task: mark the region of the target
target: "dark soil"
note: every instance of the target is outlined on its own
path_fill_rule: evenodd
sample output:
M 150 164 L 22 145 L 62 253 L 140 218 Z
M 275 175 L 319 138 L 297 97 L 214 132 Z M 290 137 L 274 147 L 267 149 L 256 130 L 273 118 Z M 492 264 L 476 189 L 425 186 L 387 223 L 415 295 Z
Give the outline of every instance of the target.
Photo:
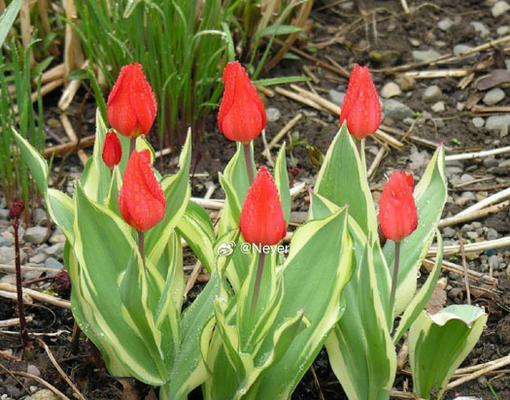
M 349 71 L 354 62 L 369 65 L 374 71 L 374 80 L 379 88 L 396 77 L 379 71 L 413 62 L 412 50 L 434 48 L 442 54 L 449 52 L 456 44 L 465 43 L 475 46 L 497 37 L 495 33 L 499 25 L 510 25 L 510 13 L 497 19 L 491 17 L 489 2 L 472 0 L 458 1 L 437 0 L 432 2 L 407 1 L 416 9 L 411 15 L 404 15 L 398 0 L 359 0 L 350 8 L 343 2 L 317 0 L 313 14 L 314 29 L 307 41 L 300 42 L 299 47 L 325 61 L 329 57 Z M 457 105 L 475 97 L 482 97 L 473 83 L 463 90 L 458 89 L 459 78 L 416 80 L 415 88 L 396 98 L 422 115 L 430 112 L 430 104 L 423 103 L 422 92 L 430 85 L 439 85 L 443 91 L 446 111 L 428 118 L 420 118 L 411 134 L 437 142 L 442 142 L 453 152 L 462 152 L 510 145 L 510 136 L 501 137 L 500 132 L 476 128 L 470 121 L 475 116 L 467 107 L 459 112 Z M 34 317 L 28 328 L 45 341 L 62 367 L 88 399 L 123 399 L 123 385 L 106 373 L 97 351 L 82 337 L 76 355 L 71 352 L 70 341 L 73 323 L 71 313 L 62 309 L 35 304 L 28 307 L 27 314 Z M 318 167 L 311 156 L 314 148 L 325 153 L 338 128 L 336 117 L 310 109 L 277 94 L 266 100 L 267 105 L 278 109 L 281 114 L 280 120 L 267 124 L 268 141 L 299 111 L 306 115 L 293 130 L 299 133 L 300 143 L 292 147 L 287 159 L 294 179 L 307 181 L 316 175 Z M 485 306 L 489 314 L 489 321 L 480 341 L 463 365 L 468 366 L 496 359 L 510 353 L 510 284 L 504 271 L 493 274 L 500 281 L 497 290 L 487 294 L 473 293 L 475 303 Z M 28 389 L 34 382 L 11 376 L 5 370 L 26 371 L 29 364 L 37 367 L 41 376 L 71 398 L 73 393 L 51 364 L 43 350 L 35 343 L 34 359 L 28 362 L 10 360 L 0 357 L 0 393 L 18 399 L 27 394 L 20 382 Z M 235 144 L 228 142 L 217 132 L 214 117 L 210 116 L 203 139 L 194 145 L 194 172 L 208 171 L 210 179 L 217 184 L 217 173 L 222 170 L 235 151 Z M 346 398 L 328 363 L 326 354 L 323 350 L 294 392 L 293 399 L 342 399 Z M 510 399 L 510 376 L 499 372 L 468 383 L 447 394 L 446 398 L 452 399 L 459 395 L 495 399 L 491 389 L 502 399 Z M 329 89 L 345 92 L 346 80 L 305 61 L 283 60 L 270 76 L 301 75 L 303 65 L 309 65 L 321 82 L 313 88 L 328 100 Z M 95 107 L 88 93 L 81 93 L 69 111 L 75 131 L 83 137 L 93 133 Z M 402 152 L 391 151 L 383 160 L 371 182 L 376 193 L 390 170 L 409 167 L 411 146 L 407 144 Z M 509 169 L 487 169 L 478 159 L 466 163 L 466 171 L 476 177 L 493 176 L 493 181 L 470 185 L 476 189 L 500 182 L 509 183 Z M 59 93 L 46 98 L 46 124 L 52 132 L 49 144 L 67 140 L 58 120 L 59 113 L 54 106 L 59 97 Z M 55 164 L 61 171 L 54 179 L 55 186 L 65 187 L 71 177 L 81 170 L 77 157 L 73 155 L 64 160 L 56 159 Z M 496 229 L 501 236 L 510 233 L 510 217 L 507 210 L 482 220 L 484 227 Z M 0 332 L 0 350 L 12 349 L 12 356 L 19 357 L 21 349 L 18 336 L 13 333 Z M 466 302 L 460 277 L 444 272 L 452 288 L 460 288 L 460 296 L 449 295 L 449 303 Z M 0 304 L 0 320 L 12 318 L 16 315 L 13 303 L 2 300 Z M 491 57 L 488 52 L 446 67 L 461 68 Z M 473 21 L 483 22 L 492 33 L 482 40 L 469 23 Z M 448 16 L 457 23 L 447 33 L 438 29 L 436 22 Z M 396 389 L 412 388 L 410 375 L 400 373 L 396 381 Z M 164 159 L 160 169 L 164 172 L 175 169 L 176 157 L 173 153 Z M 196 178 L 193 182 L 193 194 L 199 196 L 205 193 L 204 179 Z M 385 119 L 384 124 L 407 131 L 410 127 L 405 122 Z M 443 215 L 453 215 L 463 208 L 449 201 Z M 375 142 L 368 140 L 368 164 L 378 147 Z M 260 139 L 256 145 L 257 162 L 261 165 L 266 161 L 260 156 L 263 149 Z M 479 271 L 482 262 L 477 258 L 469 261 L 469 267 Z M 305 199 L 300 198 L 295 205 L 295 210 L 306 210 Z M 510 262 L 510 254 L 499 249 L 508 266 Z M 408 39 L 419 39 L 421 46 L 414 48 Z M 196 286 L 191 293 L 192 297 L 199 293 L 201 286 Z M 460 191 L 450 185 L 452 196 Z M 140 387 L 141 392 L 148 393 L 148 388 Z M 197 391 L 191 398 L 201 398 Z M 437 41 L 445 43 L 439 49 Z M 496 254 L 488 251 L 482 256 Z M 221 197 L 219 190 L 213 197 Z M 430 148 L 418 148 L 430 152 Z

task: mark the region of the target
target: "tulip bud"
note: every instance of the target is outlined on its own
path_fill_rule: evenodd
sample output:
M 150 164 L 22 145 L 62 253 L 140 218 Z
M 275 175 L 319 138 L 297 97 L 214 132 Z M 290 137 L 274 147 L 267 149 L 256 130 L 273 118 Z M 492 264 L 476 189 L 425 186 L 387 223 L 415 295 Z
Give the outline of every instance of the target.
M 128 137 L 136 137 L 142 134 L 148 134 L 151 128 L 157 113 L 157 105 L 154 93 L 143 72 L 141 64 L 131 64 L 123 67 L 122 68 L 115 84 L 108 98 L 107 107 L 107 114 L 110 125 L 121 134 Z
M 130 157 L 124 174 L 122 186 L 119 195 L 119 209 L 124 220 L 130 225 L 139 231 L 144 232 L 156 225 L 162 220 L 165 214 L 166 201 L 165 196 L 160 185 L 155 176 L 150 163 L 150 154 L 148 150 L 141 151 L 133 151 Z
M 111 169 L 121 161 L 122 155 L 122 147 L 120 141 L 114 131 L 110 129 L 106 134 L 105 140 L 103 145 L 102 158 L 106 165 Z
M 339 120 L 341 125 L 346 121 L 349 133 L 359 139 L 362 139 L 369 135 L 374 134 L 379 127 L 382 116 L 381 107 L 376 89 L 370 75 L 370 73 L 367 67 L 361 67 L 356 63 L 350 77 L 348 87 L 343 103 Z
M 11 219 L 15 219 L 20 218 L 22 213 L 23 213 L 25 206 L 23 200 L 19 199 L 17 199 L 13 201 L 12 202 L 9 209 L 9 215 Z
M 413 195 L 414 182 L 412 174 L 408 175 L 404 172 L 394 172 L 386 184 L 380 197 L 379 208 L 379 221 L 382 232 L 386 238 L 394 241 L 399 242 L 413 232 L 417 227 L 418 220 L 417 211 Z
M 236 61 L 227 64 L 223 72 L 224 91 L 218 114 L 218 128 L 225 136 L 229 140 L 247 143 L 259 136 L 266 125 L 266 114 L 264 106 L 258 95 L 255 87 L 250 80 L 247 73 L 240 63 Z
M 240 229 L 246 242 L 258 245 L 274 245 L 281 241 L 286 235 L 286 224 L 277 188 L 271 176 L 265 167 L 261 167 L 245 198 L 240 218 Z

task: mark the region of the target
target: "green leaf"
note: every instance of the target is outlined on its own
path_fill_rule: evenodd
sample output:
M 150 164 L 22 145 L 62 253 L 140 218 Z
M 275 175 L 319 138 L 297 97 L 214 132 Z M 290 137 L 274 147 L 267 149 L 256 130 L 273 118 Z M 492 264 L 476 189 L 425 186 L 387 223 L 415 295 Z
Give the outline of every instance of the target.
M 12 127 L 12 134 L 20 150 L 22 158 L 27 164 L 30 170 L 30 172 L 36 184 L 38 190 L 44 195 L 45 195 L 48 188 L 48 166 L 46 162 L 37 150 Z
M 482 308 L 468 305 L 451 305 L 432 316 L 424 311 L 411 327 L 409 335 L 409 348 L 410 362 L 413 373 L 413 389 L 422 399 L 441 398 L 450 378 L 476 344 L 483 330 L 487 320 L 487 315 Z
M 69 240 L 73 241 L 73 222 L 75 217 L 74 206 L 72 199 L 64 193 L 49 187 L 47 192 L 46 201 L 46 206 L 52 219 L 60 228 Z
M 438 230 L 436 233 L 438 252 L 436 256 L 435 264 L 426 281 L 417 294 L 413 298 L 409 305 L 408 305 L 400 319 L 399 325 L 394 335 L 394 344 L 398 343 L 399 339 L 404 335 L 411 325 L 420 314 L 427 304 L 435 288 L 441 272 L 441 267 L 443 255 L 443 245 L 442 238 Z
M 290 253 L 283 267 L 284 294 L 281 306 L 273 326 L 277 328 L 285 319 L 297 315 L 302 309 L 308 325 L 292 342 L 289 348 L 279 361 L 264 370 L 256 392 L 256 398 L 265 399 L 288 399 L 296 386 L 319 352 L 328 335 L 341 317 L 343 309 L 340 304 L 340 297 L 351 275 L 352 242 L 347 230 L 347 211 L 343 209 L 326 218 L 309 222 L 296 231 L 291 242 Z M 267 338 L 260 350 L 261 355 L 268 351 L 273 344 Z M 321 249 L 321 258 L 317 259 L 317 249 Z M 321 287 L 321 296 L 317 295 L 317 287 Z M 268 332 L 267 337 L 271 337 Z
M 389 296 L 381 294 L 381 287 L 390 285 L 387 267 L 379 263 L 383 258 L 377 242 L 370 244 L 362 230 L 352 218 L 350 224 L 350 231 L 353 239 L 355 260 L 355 269 L 352 277 L 344 290 L 343 299 L 346 305 L 346 309 L 341 319 L 327 339 L 326 346 L 331 366 L 350 400 L 378 400 L 389 399 L 389 394 L 395 377 L 396 367 L 396 355 L 390 333 L 391 321 L 388 304 L 383 301 Z
M 422 178 L 416 187 L 414 194 L 418 215 L 418 227 L 411 235 L 401 241 L 399 276 L 395 306 L 397 315 L 401 313 L 411 301 L 416 291 L 418 271 L 431 244 L 447 198 L 447 187 L 444 168 L 444 150 L 441 145 L 434 154 Z M 394 254 L 394 242 L 388 241 L 384 247 L 384 254 L 388 264 L 393 266 Z
M 349 214 L 358 223 L 370 240 L 377 241 L 377 221 L 372 197 L 366 175 L 366 169 L 362 163 L 352 138 L 344 123 L 329 148 L 318 176 L 315 188 L 315 192 L 341 207 L 347 205 L 349 209 Z
M 286 147 L 284 143 L 280 149 L 276 160 L 274 173 L 275 177 L 275 183 L 278 189 L 280 198 L 282 205 L 285 220 L 288 224 L 290 220 L 291 208 L 291 196 L 289 186 L 289 182 L 287 170 L 286 157 Z
M 297 75 L 299 76 L 285 76 L 273 78 L 263 79 L 253 81 L 253 84 L 258 87 L 262 87 L 287 84 L 294 83 L 307 82 L 311 79 L 305 76 Z
M 183 217 L 177 224 L 177 231 L 186 241 L 202 264 L 207 271 L 212 272 L 216 256 L 214 252 L 215 233 L 211 219 L 206 211 L 201 207 L 195 203 L 189 202 Z
M 286 25 L 276 24 L 267 27 L 257 32 L 254 38 L 260 38 L 265 36 L 269 36 L 288 35 L 293 33 L 297 33 L 302 31 L 301 27 L 290 25 Z
M 0 17 L 0 47 L 2 47 L 5 40 L 20 10 L 21 6 L 21 0 L 13 0 L 5 10 Z
M 220 236 L 238 227 L 239 218 L 241 207 L 250 184 L 247 172 L 243 145 L 238 142 L 236 152 L 225 168 L 223 174 L 220 174 L 220 182 L 226 194 L 226 197 L 219 225 L 219 234 Z M 254 163 L 252 158 L 253 166 Z M 253 155 L 253 146 L 252 153 Z
M 164 250 L 173 231 L 184 214 L 191 194 L 191 189 L 189 183 L 189 171 L 191 159 L 191 133 L 189 133 L 180 155 L 179 162 L 179 172 L 172 176 L 164 178 L 161 183 L 166 199 L 166 206 L 165 215 L 162 221 L 157 225 L 146 233 L 146 254 L 155 264 Z
M 81 177 L 79 178 L 83 189 L 89 198 L 101 203 L 105 201 L 108 195 L 110 187 L 111 174 L 109 168 L 102 159 L 102 152 L 107 130 L 106 126 L 99 112 L 96 112 L 96 128 L 95 139 L 92 157 L 87 162 Z M 118 135 L 123 146 L 123 159 L 127 157 L 126 145 L 127 139 Z
M 154 385 L 160 385 L 165 382 L 167 373 L 161 348 L 161 334 L 156 327 L 152 314 L 148 309 L 148 285 L 136 244 L 131 235 L 129 227 L 116 215 L 104 206 L 89 199 L 79 184 L 76 193 L 74 231 L 75 240 L 73 249 L 79 264 L 78 273 L 74 275 L 73 284 L 79 286 L 80 298 L 90 307 L 82 309 L 88 327 L 95 332 L 94 337 L 100 341 L 99 346 L 114 354 L 114 359 L 122 363 L 122 368 L 141 381 Z M 122 297 L 121 290 L 115 290 L 126 277 L 130 263 L 133 283 L 125 282 L 124 287 L 130 286 L 131 293 Z M 116 368 L 107 364 L 113 374 Z M 126 304 L 128 297 L 130 302 Z
M 191 305 L 184 312 L 182 319 L 182 341 L 176 356 L 171 372 L 169 382 L 161 388 L 160 394 L 161 400 L 184 400 L 191 390 L 203 383 L 207 378 L 208 374 L 204 361 L 207 357 L 210 339 L 214 325 L 214 319 L 213 302 L 218 293 L 218 275 L 213 273 L 208 283 Z

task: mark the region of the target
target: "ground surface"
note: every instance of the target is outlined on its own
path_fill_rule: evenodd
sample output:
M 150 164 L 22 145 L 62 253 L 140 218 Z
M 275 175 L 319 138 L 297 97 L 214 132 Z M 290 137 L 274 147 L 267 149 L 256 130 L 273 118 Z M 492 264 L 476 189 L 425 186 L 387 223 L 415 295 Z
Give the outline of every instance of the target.
M 510 135 L 504 125 L 510 123 L 510 72 L 503 72 L 503 82 L 479 79 L 497 69 L 508 71 L 505 44 L 490 47 L 468 57 L 460 57 L 446 64 L 430 64 L 430 60 L 440 55 L 455 54 L 510 34 L 510 11 L 495 18 L 491 12 L 495 2 L 470 0 L 460 1 L 437 0 L 428 2 L 408 1 L 413 13 L 404 15 L 399 1 L 329 1 L 316 1 L 313 15 L 314 29 L 308 38 L 297 45 L 300 49 L 330 65 L 337 64 L 349 71 L 354 62 L 369 65 L 374 72 L 374 79 L 382 95 L 392 99 L 383 99 L 386 126 L 435 143 L 444 142 L 450 154 L 510 146 Z M 35 304 L 28 309 L 30 331 L 36 333 L 49 345 L 59 363 L 88 399 L 122 399 L 122 384 L 107 375 L 96 352 L 82 338 L 77 353 L 73 354 L 69 343 L 72 329 L 72 313 L 56 307 Z M 294 180 L 311 183 L 318 170 L 317 149 L 324 153 L 338 128 L 336 115 L 304 106 L 277 93 L 274 97 L 266 97 L 269 120 L 267 135 L 269 140 L 300 111 L 304 116 L 291 131 L 292 139 L 287 138 L 289 171 Z M 506 269 L 510 264 L 510 253 L 506 248 L 468 255 L 467 264 L 470 269 L 491 275 L 499 281 L 495 288 L 473 281 L 471 291 L 473 303 L 485 306 L 489 313 L 489 323 L 480 341 L 464 365 L 473 365 L 502 357 L 510 352 L 510 295 Z M 510 186 L 510 154 L 447 164 L 450 197 L 443 217 L 453 215 L 487 196 Z M 217 184 L 217 175 L 234 152 L 234 144 L 227 144 L 215 128 L 215 121 L 211 116 L 202 142 L 197 144 L 194 171 L 209 173 L 209 178 L 194 178 L 194 196 L 205 194 L 207 180 Z M 40 229 L 32 230 L 33 235 L 25 238 L 26 262 L 61 269 L 63 237 L 51 227 L 47 230 L 45 214 L 39 211 L 34 221 Z M 376 198 L 388 174 L 395 168 L 409 168 L 419 178 L 434 149 L 409 138 L 401 151 L 390 150 L 372 176 L 371 183 Z M 442 229 L 446 244 L 478 242 L 508 236 L 510 232 L 510 215 L 507 209 L 481 220 Z M 302 86 L 339 105 L 346 86 L 344 78 L 309 61 L 284 60 L 270 75 L 275 76 L 302 74 L 305 65 L 318 80 Z M 329 367 L 326 355 L 321 353 L 314 364 L 315 376 L 310 370 L 295 391 L 293 399 L 345 399 L 342 390 Z M 449 400 L 461 395 L 484 399 L 510 399 L 510 375 L 499 371 L 474 380 L 447 393 Z M 1 370 L 28 371 L 42 377 L 71 397 L 73 392 L 60 377 L 44 352 L 36 346 L 35 358 L 27 363 L 0 357 Z M 2 373 L 0 379 L 0 398 L 21 398 L 40 387 L 36 382 Z M 82 137 L 93 133 L 93 104 L 83 94 L 70 111 L 75 128 Z M 72 191 L 72 181 L 82 170 L 75 155 L 63 160 L 56 160 L 55 185 Z M 465 76 L 431 79 L 413 79 L 392 72 L 392 68 L 409 66 L 401 72 L 455 69 Z M 463 303 L 467 300 L 461 275 L 445 272 L 447 300 L 451 303 Z M 15 357 L 20 356 L 18 336 L 3 331 L 0 335 L 0 349 Z M 0 249 L 13 249 L 5 211 L 0 224 Z M 49 107 L 45 121 L 56 137 L 63 136 L 56 112 Z M 13 303 L 3 299 L 0 303 L 0 320 L 16 317 Z M 56 287 L 52 278 L 34 283 L 31 287 L 65 291 L 61 284 Z M 405 366 L 396 383 L 396 388 L 402 390 L 412 383 Z M 369 138 L 367 148 L 369 166 L 381 145 Z M 307 210 L 306 195 L 295 202 L 294 212 Z M 171 170 L 175 165 L 175 154 L 164 159 L 163 167 Z M 259 140 L 256 147 L 259 165 L 265 162 L 261 154 L 263 148 Z M 27 282 L 47 275 L 33 274 L 24 278 Z M 9 273 L 1 278 L 2 282 L 12 282 L 13 276 Z M 11 263 L 5 250 L 0 263 Z M 447 259 L 458 264 L 463 263 L 458 256 Z M 222 197 L 222 192 L 216 191 L 212 197 Z

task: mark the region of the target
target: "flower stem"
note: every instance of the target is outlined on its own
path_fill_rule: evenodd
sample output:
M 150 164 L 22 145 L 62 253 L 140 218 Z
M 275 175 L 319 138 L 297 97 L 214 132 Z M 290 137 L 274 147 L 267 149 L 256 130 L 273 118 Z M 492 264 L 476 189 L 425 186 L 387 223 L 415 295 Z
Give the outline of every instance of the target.
M 254 173 L 253 166 L 251 158 L 251 142 L 243 143 L 244 149 L 245 162 L 250 185 L 253 183 L 254 179 Z
M 363 167 L 366 172 L 366 166 L 365 147 L 365 138 L 363 138 L 359 140 L 359 148 L 358 148 L 361 161 Z
M 390 296 L 390 310 L 393 310 L 394 305 L 395 301 L 396 291 L 398 280 L 399 265 L 400 253 L 400 242 L 395 242 L 395 248 L 394 265 L 392 277 L 392 284 Z
M 17 298 L 18 314 L 20 327 L 20 331 L 23 347 L 25 349 L 30 346 L 30 341 L 27 330 L 24 309 L 22 286 L 21 263 L 21 258 L 19 238 L 19 217 L 16 216 L 13 221 L 14 236 L 15 258 L 16 283 L 17 293 Z
M 132 137 L 134 138 L 130 138 L 130 144 L 129 155 L 131 155 L 134 150 L 135 152 L 136 146 L 136 137 Z
M 146 265 L 144 243 L 144 233 L 140 231 L 138 231 L 138 244 L 140 255 L 141 256 L 144 270 L 146 270 Z
M 252 314 L 254 314 L 256 310 L 256 306 L 258 301 L 258 299 L 260 292 L 260 287 L 263 273 L 264 269 L 265 259 L 265 253 L 261 252 L 260 252 L 258 256 L 258 265 L 256 274 L 256 278 L 254 288 L 252 300 L 251 309 Z

